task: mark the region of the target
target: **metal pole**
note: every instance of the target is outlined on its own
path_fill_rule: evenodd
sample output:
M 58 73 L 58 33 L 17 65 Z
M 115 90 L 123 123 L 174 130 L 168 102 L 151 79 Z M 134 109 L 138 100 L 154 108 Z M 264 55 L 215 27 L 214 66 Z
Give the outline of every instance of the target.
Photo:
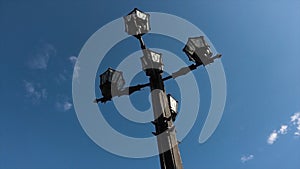
M 155 120 L 154 122 L 156 130 L 156 133 L 154 133 L 157 137 L 158 148 L 160 153 L 160 159 L 161 169 L 183 169 L 182 162 L 179 151 L 178 144 L 176 137 L 175 128 L 171 117 L 171 113 L 169 108 L 167 99 L 162 78 L 160 71 L 156 69 L 152 69 L 150 76 L 150 84 L 152 101 L 152 105 L 154 113 Z
M 151 91 L 152 105 L 154 113 L 154 120 L 153 124 L 155 125 L 156 132 L 154 133 L 157 137 L 157 141 L 160 159 L 161 169 L 183 169 L 182 162 L 179 151 L 177 139 L 176 138 L 175 127 L 172 120 L 167 98 L 164 87 L 164 83 L 161 75 L 162 71 L 153 68 L 149 70 L 150 74 L 146 73 L 149 77 Z M 147 48 L 143 40 L 141 35 L 135 36 L 139 40 L 142 51 Z

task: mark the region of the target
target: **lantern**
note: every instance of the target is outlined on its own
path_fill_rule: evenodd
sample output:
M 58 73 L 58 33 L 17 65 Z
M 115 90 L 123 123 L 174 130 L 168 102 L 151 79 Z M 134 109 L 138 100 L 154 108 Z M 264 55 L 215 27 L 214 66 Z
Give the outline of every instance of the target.
M 108 68 L 104 73 L 100 75 L 100 89 L 102 94 L 104 98 L 108 98 L 109 99 L 118 94 L 125 84 L 125 81 L 123 77 L 123 73 L 120 71 L 115 70 L 110 68 Z
M 163 69 L 162 56 L 162 54 L 148 49 L 144 49 L 143 51 L 144 55 L 145 56 L 141 57 L 142 66 L 143 70 L 147 73 L 148 72 L 152 70 L 150 69 L 155 69 L 160 71 L 161 73 Z
M 187 55 L 189 59 L 190 60 L 200 65 L 203 64 L 204 66 L 209 64 L 213 62 L 214 60 L 214 58 L 212 56 L 213 54 L 211 50 L 209 45 L 206 42 L 203 35 L 199 37 L 197 37 L 189 38 L 187 43 L 183 49 L 183 50 Z
M 140 10 L 136 8 L 126 16 L 123 17 L 125 24 L 125 31 L 130 35 L 137 36 L 141 36 L 150 31 L 150 23 L 149 19 L 150 15 L 141 11 L 141 10 Z

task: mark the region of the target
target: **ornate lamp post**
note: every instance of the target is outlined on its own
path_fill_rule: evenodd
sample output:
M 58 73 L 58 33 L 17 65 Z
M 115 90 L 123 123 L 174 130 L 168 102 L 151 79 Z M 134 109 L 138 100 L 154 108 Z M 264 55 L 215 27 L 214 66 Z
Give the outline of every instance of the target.
M 181 169 L 183 168 L 177 141 L 175 127 L 173 123 L 176 119 L 178 112 L 178 102 L 170 95 L 166 95 L 164 85 L 164 81 L 184 75 L 202 65 L 207 65 L 213 62 L 217 58 L 221 57 L 220 53 L 213 57 L 213 54 L 203 36 L 188 39 L 188 41 L 183 50 L 191 61 L 196 63 L 180 69 L 176 72 L 172 73 L 172 75 L 162 78 L 163 69 L 162 54 L 146 48 L 146 46 L 142 38 L 142 36 L 150 31 L 150 15 L 136 8 L 126 16 L 124 16 L 125 30 L 128 34 L 134 36 L 139 40 L 141 48 L 143 51 L 143 55 L 141 58 L 142 67 L 149 79 L 149 83 L 123 88 L 125 82 L 122 75 L 122 72 L 114 70 L 110 68 L 100 76 L 100 87 L 103 97 L 95 100 L 96 103 L 109 101 L 114 96 L 128 95 L 143 88 L 143 87 L 150 86 L 151 91 L 152 105 L 155 119 L 151 123 L 155 125 L 155 132 L 152 132 L 157 138 L 161 169 Z

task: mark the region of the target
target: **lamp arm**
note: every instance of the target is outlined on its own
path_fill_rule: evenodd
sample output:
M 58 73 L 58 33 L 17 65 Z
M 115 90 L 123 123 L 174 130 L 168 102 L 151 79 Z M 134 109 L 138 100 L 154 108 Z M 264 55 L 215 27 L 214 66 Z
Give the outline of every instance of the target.
M 127 87 L 121 90 L 111 97 L 119 96 L 118 97 L 125 95 L 130 95 L 135 92 L 140 90 L 145 87 L 150 86 L 150 83 L 145 83 L 147 84 L 140 84 L 133 86 Z M 98 102 L 104 103 L 111 100 L 111 98 L 107 98 L 103 97 L 101 98 L 97 98 L 92 102 L 96 103 L 100 103 Z
M 168 80 L 172 78 L 174 79 L 180 76 L 181 76 L 185 75 L 191 71 L 196 69 L 198 66 L 203 65 L 201 64 L 192 64 L 192 65 L 185 67 L 182 68 L 168 76 L 163 78 L 162 80 L 164 81 Z
M 200 66 L 204 64 L 192 64 L 192 65 L 185 67 L 184 67 L 173 73 L 171 73 L 173 74 L 162 79 L 164 81 L 168 80 L 172 78 L 174 79 L 180 76 L 186 75 L 188 73 L 193 70 L 198 69 L 196 68 Z M 220 58 L 221 58 L 222 55 L 220 54 L 218 54 L 213 57 L 211 58 L 214 60 Z
M 107 98 L 101 97 L 103 98 L 97 98 L 92 102 L 94 103 L 98 103 L 99 102 L 104 103 L 111 100 L 111 98 Z
M 145 83 L 147 84 L 140 84 L 133 86 L 127 87 L 120 91 L 118 94 L 119 97 L 123 95 L 130 95 L 135 92 L 140 90 L 145 87 L 150 86 L 150 83 Z

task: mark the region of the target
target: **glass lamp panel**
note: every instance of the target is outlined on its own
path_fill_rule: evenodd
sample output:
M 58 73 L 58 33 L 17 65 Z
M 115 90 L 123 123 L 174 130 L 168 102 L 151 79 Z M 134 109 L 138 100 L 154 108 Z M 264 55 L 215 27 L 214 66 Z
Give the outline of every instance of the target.
M 137 17 L 143 20 L 146 20 L 147 16 L 147 15 L 137 10 L 136 13 Z
M 125 31 L 128 32 L 130 27 L 129 26 L 131 20 L 131 16 L 129 15 L 124 17 L 125 27 Z
M 147 32 L 150 31 L 150 26 L 148 18 L 147 21 L 145 25 L 145 29 Z
M 152 61 L 158 63 L 160 63 L 161 57 L 161 55 L 157 53 L 151 52 L 150 51 Z
M 102 74 L 101 77 L 101 84 L 105 84 L 106 83 L 111 82 L 109 75 L 110 73 L 108 69 L 107 71 Z
M 191 40 L 188 40 L 188 41 L 185 47 L 186 52 L 187 52 L 191 55 L 195 52 L 195 48 Z
M 129 21 L 130 22 L 132 17 L 131 16 L 133 15 L 128 15 L 124 17 L 126 23 L 127 25 Z
M 171 96 L 169 96 L 170 106 L 172 111 L 177 112 L 178 108 L 178 102 Z
M 117 83 L 120 78 L 120 73 L 116 71 L 112 73 L 112 83 Z
M 100 83 L 101 81 L 101 85 L 103 85 L 105 83 L 106 79 L 104 75 L 102 75 L 100 76 L 101 80 Z
M 108 70 L 106 75 L 109 82 L 112 82 L 112 76 L 113 74 L 111 69 Z
M 117 86 L 117 90 L 118 89 L 124 88 L 123 87 L 125 83 L 125 82 L 123 78 L 122 72 L 114 70 L 113 69 L 112 76 L 112 84 L 113 84 Z
M 205 46 L 201 38 L 199 37 L 197 38 L 195 38 L 191 39 L 192 42 L 195 47 L 198 48 Z
M 125 83 L 125 82 L 122 78 L 117 84 L 117 86 L 118 90 L 122 89 L 124 87 Z

